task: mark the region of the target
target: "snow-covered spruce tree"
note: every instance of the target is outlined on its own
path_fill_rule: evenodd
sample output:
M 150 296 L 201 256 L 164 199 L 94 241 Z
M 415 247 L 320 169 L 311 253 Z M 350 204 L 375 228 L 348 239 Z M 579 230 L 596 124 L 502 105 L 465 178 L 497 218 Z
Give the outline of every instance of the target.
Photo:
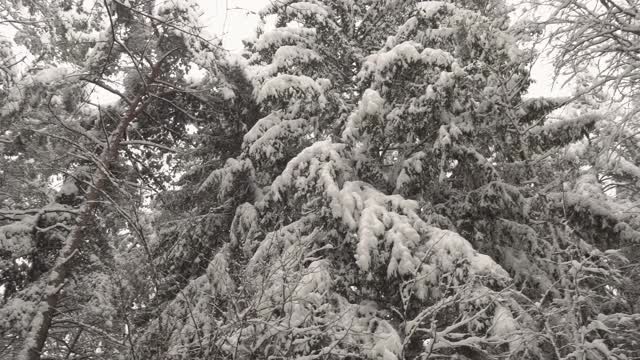
M 91 357 L 116 358 L 131 346 L 130 323 L 133 312 L 159 291 L 160 278 L 151 260 L 148 243 L 151 231 L 140 211 L 146 197 L 165 188 L 167 173 L 177 168 L 171 155 L 189 144 L 188 126 L 206 122 L 217 114 L 216 105 L 224 100 L 224 70 L 218 67 L 219 50 L 200 35 L 197 7 L 193 3 L 183 2 L 153 6 L 146 2 L 99 2 L 89 9 L 85 3 L 42 1 L 27 3 L 2 3 L 12 21 L 21 25 L 15 39 L 31 51 L 30 67 L 3 83 L 1 103 L 2 161 L 12 167 L 3 168 L 3 191 L 11 195 L 11 201 L 4 201 L 0 214 L 0 241 L 2 301 L 0 311 L 1 357 L 25 359 Z M 118 98 L 113 104 L 99 103 L 92 95 L 96 88 L 104 95 L 108 91 Z M 195 84 L 187 74 L 195 67 L 206 76 Z M 57 178 L 63 179 L 57 194 L 50 188 Z
M 350 105 L 356 102 L 354 98 L 356 84 L 352 81 L 362 57 L 362 50 L 351 44 L 348 38 L 333 30 L 333 36 L 315 37 L 315 29 L 300 29 L 279 27 L 263 36 L 251 46 L 255 51 L 249 55 L 251 64 L 256 65 L 260 72 L 253 80 L 257 83 L 268 81 L 284 69 L 290 74 L 284 76 L 285 81 L 301 81 L 296 93 L 304 98 L 305 85 L 313 82 L 309 76 L 293 76 L 316 71 L 331 79 L 334 88 L 341 88 L 329 99 L 325 98 L 322 107 L 310 108 L 318 94 L 297 109 L 286 106 L 282 109 L 290 114 L 275 113 L 261 120 L 262 124 L 255 125 L 257 118 L 252 85 L 239 81 L 233 89 L 235 96 L 224 119 L 232 126 L 212 131 L 215 121 L 200 128 L 197 136 L 202 142 L 200 149 L 185 162 L 186 173 L 181 181 L 182 189 L 161 196 L 163 212 L 157 219 L 158 245 L 158 264 L 167 270 L 168 282 L 172 288 L 165 299 L 173 300 L 160 319 L 155 319 L 149 326 L 138 347 L 138 355 L 145 357 L 162 357 L 168 354 L 191 356 L 212 356 L 213 347 L 210 339 L 203 341 L 200 327 L 210 330 L 213 309 L 206 296 L 204 272 L 221 245 L 229 242 L 230 231 L 236 208 L 245 202 L 255 202 L 257 192 L 253 164 L 243 159 L 242 153 L 252 152 L 248 145 L 252 142 L 247 130 L 273 126 L 268 122 L 304 116 L 313 119 L 313 123 L 300 120 L 283 123 L 286 132 L 295 132 L 297 136 L 284 136 L 272 130 L 273 138 L 262 137 L 258 130 L 252 131 L 263 138 L 261 144 L 255 146 L 254 162 L 265 179 L 262 183 L 268 183 L 283 170 L 289 160 L 314 141 L 315 137 L 303 138 L 304 133 L 329 131 L 336 117 L 346 119 Z M 296 57 L 296 46 L 299 42 L 331 54 L 327 58 L 331 63 L 320 61 L 320 57 L 309 50 L 294 63 L 286 57 Z M 340 49 L 336 51 L 336 42 L 330 38 L 339 38 Z M 277 22 L 287 24 L 286 14 Z M 358 20 L 344 17 L 351 25 Z M 292 45 L 284 47 L 276 54 L 282 44 Z M 230 295 L 229 304 L 236 300 Z M 376 16 L 380 16 L 377 9 L 373 9 Z M 175 324 L 171 328 L 162 324 Z M 183 210 L 172 213 L 175 208 Z M 303 56 L 309 56 L 306 63 Z M 189 286 L 180 289 L 190 281 Z
M 182 175 L 172 189 L 161 192 L 156 199 L 154 207 L 158 210 L 148 219 L 153 240 L 149 244 L 155 270 L 160 280 L 160 287 L 146 292 L 152 296 L 147 300 L 139 296 L 144 306 L 136 311 L 132 331 L 137 341 L 132 357 L 153 358 L 166 355 L 170 351 L 171 339 L 181 332 L 181 322 L 187 320 L 197 324 L 200 319 L 205 319 L 184 296 L 194 286 L 191 281 L 201 276 L 221 245 L 229 242 L 229 232 L 236 207 L 246 201 L 253 201 L 254 192 L 251 174 L 242 169 L 237 170 L 237 178 L 230 184 L 225 195 L 210 196 L 199 189 L 209 186 L 211 172 L 224 166 L 226 159 L 238 156 L 241 151 L 242 137 L 258 118 L 258 110 L 252 96 L 252 87 L 246 76 L 242 67 L 237 64 L 220 64 L 225 70 L 226 87 L 222 88 L 223 96 L 215 100 L 216 111 L 197 125 L 197 132 L 191 136 L 190 149 L 176 157 Z M 164 310 L 168 303 L 179 303 L 178 308 Z M 189 356 L 197 357 L 197 352 L 188 350 Z M 163 311 L 159 316 L 152 309 Z M 190 331 L 182 336 L 193 336 Z M 200 298 L 205 303 L 207 298 Z M 142 269 L 148 273 L 149 268 Z
M 566 152 L 593 129 L 601 118 L 583 114 L 553 122 L 545 116 L 563 101 L 521 98 L 528 86 L 527 55 L 517 47 L 501 4 L 489 2 L 344 1 L 276 2 L 263 15 L 276 15 L 276 29 L 262 32 L 249 49 L 254 67 L 255 98 L 266 114 L 244 136 L 240 153 L 199 183 L 198 193 L 236 210 L 230 232 L 216 237 L 218 248 L 203 274 L 192 279 L 152 322 L 137 348 L 144 358 L 298 358 L 405 359 L 422 358 L 606 359 L 634 356 L 633 334 L 638 328 L 636 318 L 616 295 L 623 280 L 617 268 L 623 262 L 616 249 L 639 239 L 634 218 L 618 216 L 616 200 L 605 195 L 582 158 L 567 158 Z M 162 344 L 145 353 L 154 339 Z

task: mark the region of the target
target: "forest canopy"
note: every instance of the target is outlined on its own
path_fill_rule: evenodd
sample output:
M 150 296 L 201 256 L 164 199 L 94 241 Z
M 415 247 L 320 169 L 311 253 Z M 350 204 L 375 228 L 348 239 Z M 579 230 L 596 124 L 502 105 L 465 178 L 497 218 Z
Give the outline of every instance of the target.
M 380 359 L 480 359 L 587 360 L 640 358 L 640 130 L 637 77 L 640 6 L 635 0 L 529 0 L 517 6 L 540 16 L 516 17 L 513 4 L 498 0 L 417 1 L 413 0 L 272 0 L 260 13 L 254 37 L 244 40 L 241 55 L 231 53 L 209 33 L 197 0 L 5 0 L 0 3 L 0 66 L 0 358 L 26 360 L 99 359 Z M 570 97 L 531 97 L 531 68 L 541 53 L 536 44 L 545 44 L 557 76 L 569 79 Z

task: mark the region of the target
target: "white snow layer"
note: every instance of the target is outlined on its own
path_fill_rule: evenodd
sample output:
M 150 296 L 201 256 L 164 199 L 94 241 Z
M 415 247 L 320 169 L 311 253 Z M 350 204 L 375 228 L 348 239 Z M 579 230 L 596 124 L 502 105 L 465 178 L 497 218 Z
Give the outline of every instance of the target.
M 440 49 L 426 48 L 420 51 L 422 45 L 412 41 L 407 41 L 397 45 L 390 50 L 385 52 L 380 52 L 367 57 L 358 76 L 363 78 L 372 73 L 377 80 L 382 80 L 385 78 L 384 73 L 388 72 L 398 66 L 404 67 L 412 63 L 422 63 L 428 65 L 437 66 L 443 68 L 450 66 L 454 63 L 454 57 L 448 52 Z
M 0 227 L 0 249 L 10 252 L 15 256 L 15 255 L 19 256 L 26 255 L 33 247 L 35 245 L 31 234 L 35 225 L 34 223 L 35 217 L 31 216 L 27 216 L 20 221 L 14 222 Z
M 287 74 L 282 74 L 266 81 L 258 90 L 256 98 L 257 102 L 262 102 L 271 97 L 283 96 L 292 89 L 295 89 L 308 96 L 311 94 L 322 94 L 322 86 L 308 76 L 299 76 Z
M 295 64 L 300 63 L 308 63 L 314 61 L 319 61 L 321 58 L 315 51 L 305 48 L 297 46 L 280 46 L 274 55 L 273 59 L 272 64 L 278 68 L 282 68 L 289 67 Z
M 366 116 L 381 117 L 383 116 L 384 101 L 377 91 L 370 89 L 366 89 L 360 101 L 357 109 L 348 117 L 346 125 L 342 135 L 343 141 L 353 141 L 359 137 L 359 131 Z
M 508 273 L 488 256 L 475 251 L 470 243 L 455 232 L 439 229 L 428 225 L 417 215 L 418 203 L 398 195 L 386 195 L 368 184 L 360 181 L 345 181 L 341 185 L 337 178 L 347 179 L 351 166 L 340 156 L 345 145 L 322 141 L 305 149 L 295 158 L 291 160 L 284 171 L 274 182 L 271 188 L 274 200 L 278 201 L 282 199 L 285 192 L 292 191 L 298 196 L 320 193 L 328 201 L 333 217 L 340 220 L 355 235 L 356 243 L 355 262 L 364 273 L 380 267 L 386 268 L 388 278 L 404 275 L 422 275 L 423 281 L 416 281 L 419 296 L 427 296 L 429 292 L 428 288 L 438 284 L 440 275 L 448 273 L 457 273 L 459 283 L 466 282 L 466 277 L 476 275 L 502 279 L 509 278 Z M 461 274 L 460 264 L 465 264 L 466 274 Z
M 324 7 L 320 5 L 314 3 L 308 2 L 297 2 L 291 4 L 286 8 L 287 14 L 292 15 L 301 14 L 307 16 L 313 16 L 319 21 L 321 21 L 329 15 L 328 10 Z
M 362 271 L 369 272 L 374 266 L 386 266 L 387 276 L 391 278 L 398 275 L 423 274 L 424 281 L 416 281 L 418 296 L 426 296 L 428 292 L 426 288 L 437 285 L 441 274 L 459 271 L 458 265 L 466 262 L 469 276 L 485 276 L 501 279 L 509 279 L 508 273 L 490 257 L 475 251 L 470 243 L 455 232 L 440 229 L 427 225 L 417 215 L 418 204 L 414 201 L 405 199 L 398 195 L 385 195 L 367 184 L 360 182 L 345 182 L 340 192 L 340 207 L 334 216 L 341 218 L 345 225 L 357 235 L 356 262 Z
M 308 44 L 316 36 L 316 30 L 302 27 L 279 27 L 267 32 L 266 32 L 259 37 L 254 46 L 257 51 L 263 51 L 272 48 L 278 48 L 284 44 L 295 45 Z

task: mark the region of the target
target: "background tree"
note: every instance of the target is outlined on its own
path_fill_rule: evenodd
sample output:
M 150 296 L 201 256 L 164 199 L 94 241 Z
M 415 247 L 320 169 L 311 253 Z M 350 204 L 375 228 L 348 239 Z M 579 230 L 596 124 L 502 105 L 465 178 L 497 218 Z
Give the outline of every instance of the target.
M 6 192 L 20 200 L 8 203 L 2 214 L 5 225 L 1 227 L 3 304 L 2 315 L 3 352 L 8 356 L 28 359 L 88 356 L 111 358 L 125 353 L 130 333 L 131 310 L 147 304 L 138 297 L 158 293 L 160 279 L 152 262 L 146 237 L 148 233 L 141 213 L 149 196 L 166 187 L 168 174 L 177 169 L 172 156 L 178 147 L 189 149 L 189 128 L 214 118 L 215 104 L 227 82 L 218 67 L 219 51 L 216 45 L 203 38 L 197 22 L 198 12 L 194 4 L 182 3 L 154 7 L 147 3 L 96 2 L 91 10 L 83 5 L 54 2 L 21 4 L 2 3 L 11 22 L 22 24 L 15 38 L 37 56 L 29 64 L 30 68 L 7 83 L 2 112 L 4 160 L 12 165 L 12 171 L 7 173 Z M 118 99 L 113 105 L 95 104 L 94 90 L 115 95 Z M 153 271 L 128 274 L 122 270 L 148 261 Z M 191 83 L 186 75 L 194 67 L 207 75 L 200 83 Z M 51 181 L 62 178 L 57 196 L 51 191 Z M 28 183 L 23 196 L 13 179 Z M 31 170 L 33 181 L 21 173 L 21 169 Z M 52 51 L 38 47 L 44 38 Z M 30 21 L 19 17 L 28 12 Z M 135 274 L 145 275 L 143 279 L 134 279 Z M 46 22 L 50 27 L 32 26 Z
M 638 169 L 636 165 L 638 156 L 637 117 L 637 58 L 636 54 L 638 2 L 632 1 L 601 1 L 597 2 L 577 1 L 562 2 L 546 1 L 532 3 L 540 9 L 546 10 L 537 22 L 545 29 L 544 37 L 550 45 L 557 75 L 563 75 L 575 84 L 574 96 L 567 112 L 598 111 L 604 119 L 590 135 L 588 146 L 578 144 L 570 148 L 572 155 L 576 149 L 581 155 L 586 153 L 583 165 L 591 168 L 596 180 L 593 184 L 622 205 L 616 209 L 618 216 L 628 219 L 635 218 L 638 192 Z M 637 303 L 638 295 L 636 291 L 640 259 L 638 246 L 635 242 L 624 247 L 624 252 L 631 262 L 625 269 L 625 274 L 634 279 L 626 285 L 623 292 L 631 304 Z

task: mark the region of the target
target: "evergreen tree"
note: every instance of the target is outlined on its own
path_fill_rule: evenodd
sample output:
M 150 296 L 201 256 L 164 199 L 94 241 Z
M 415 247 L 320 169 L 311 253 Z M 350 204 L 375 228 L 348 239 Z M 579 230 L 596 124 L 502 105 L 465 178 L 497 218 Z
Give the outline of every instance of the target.
M 204 274 L 192 280 L 177 299 L 169 303 L 148 338 L 161 333 L 159 322 L 176 326 L 164 334 L 168 352 L 153 355 L 159 358 L 421 358 L 454 356 L 470 358 L 622 358 L 636 354 L 629 334 L 637 329 L 637 318 L 617 295 L 623 280 L 617 267 L 625 261 L 616 250 L 638 239 L 636 219 L 616 215 L 616 200 L 601 193 L 594 201 L 593 171 L 565 157 L 566 147 L 587 136 L 602 118 L 588 113 L 554 122 L 545 115 L 565 103 L 562 99 L 522 99 L 529 83 L 529 55 L 515 44 L 523 34 L 509 28 L 505 8 L 501 3 L 413 1 L 315 2 L 286 1 L 273 4 L 263 15 L 275 15 L 277 28 L 264 32 L 249 46 L 256 100 L 266 114 L 244 135 L 241 154 L 226 161 L 226 167 L 214 170 L 199 191 L 232 203 L 250 200 L 236 208 L 228 243 L 222 244 Z

